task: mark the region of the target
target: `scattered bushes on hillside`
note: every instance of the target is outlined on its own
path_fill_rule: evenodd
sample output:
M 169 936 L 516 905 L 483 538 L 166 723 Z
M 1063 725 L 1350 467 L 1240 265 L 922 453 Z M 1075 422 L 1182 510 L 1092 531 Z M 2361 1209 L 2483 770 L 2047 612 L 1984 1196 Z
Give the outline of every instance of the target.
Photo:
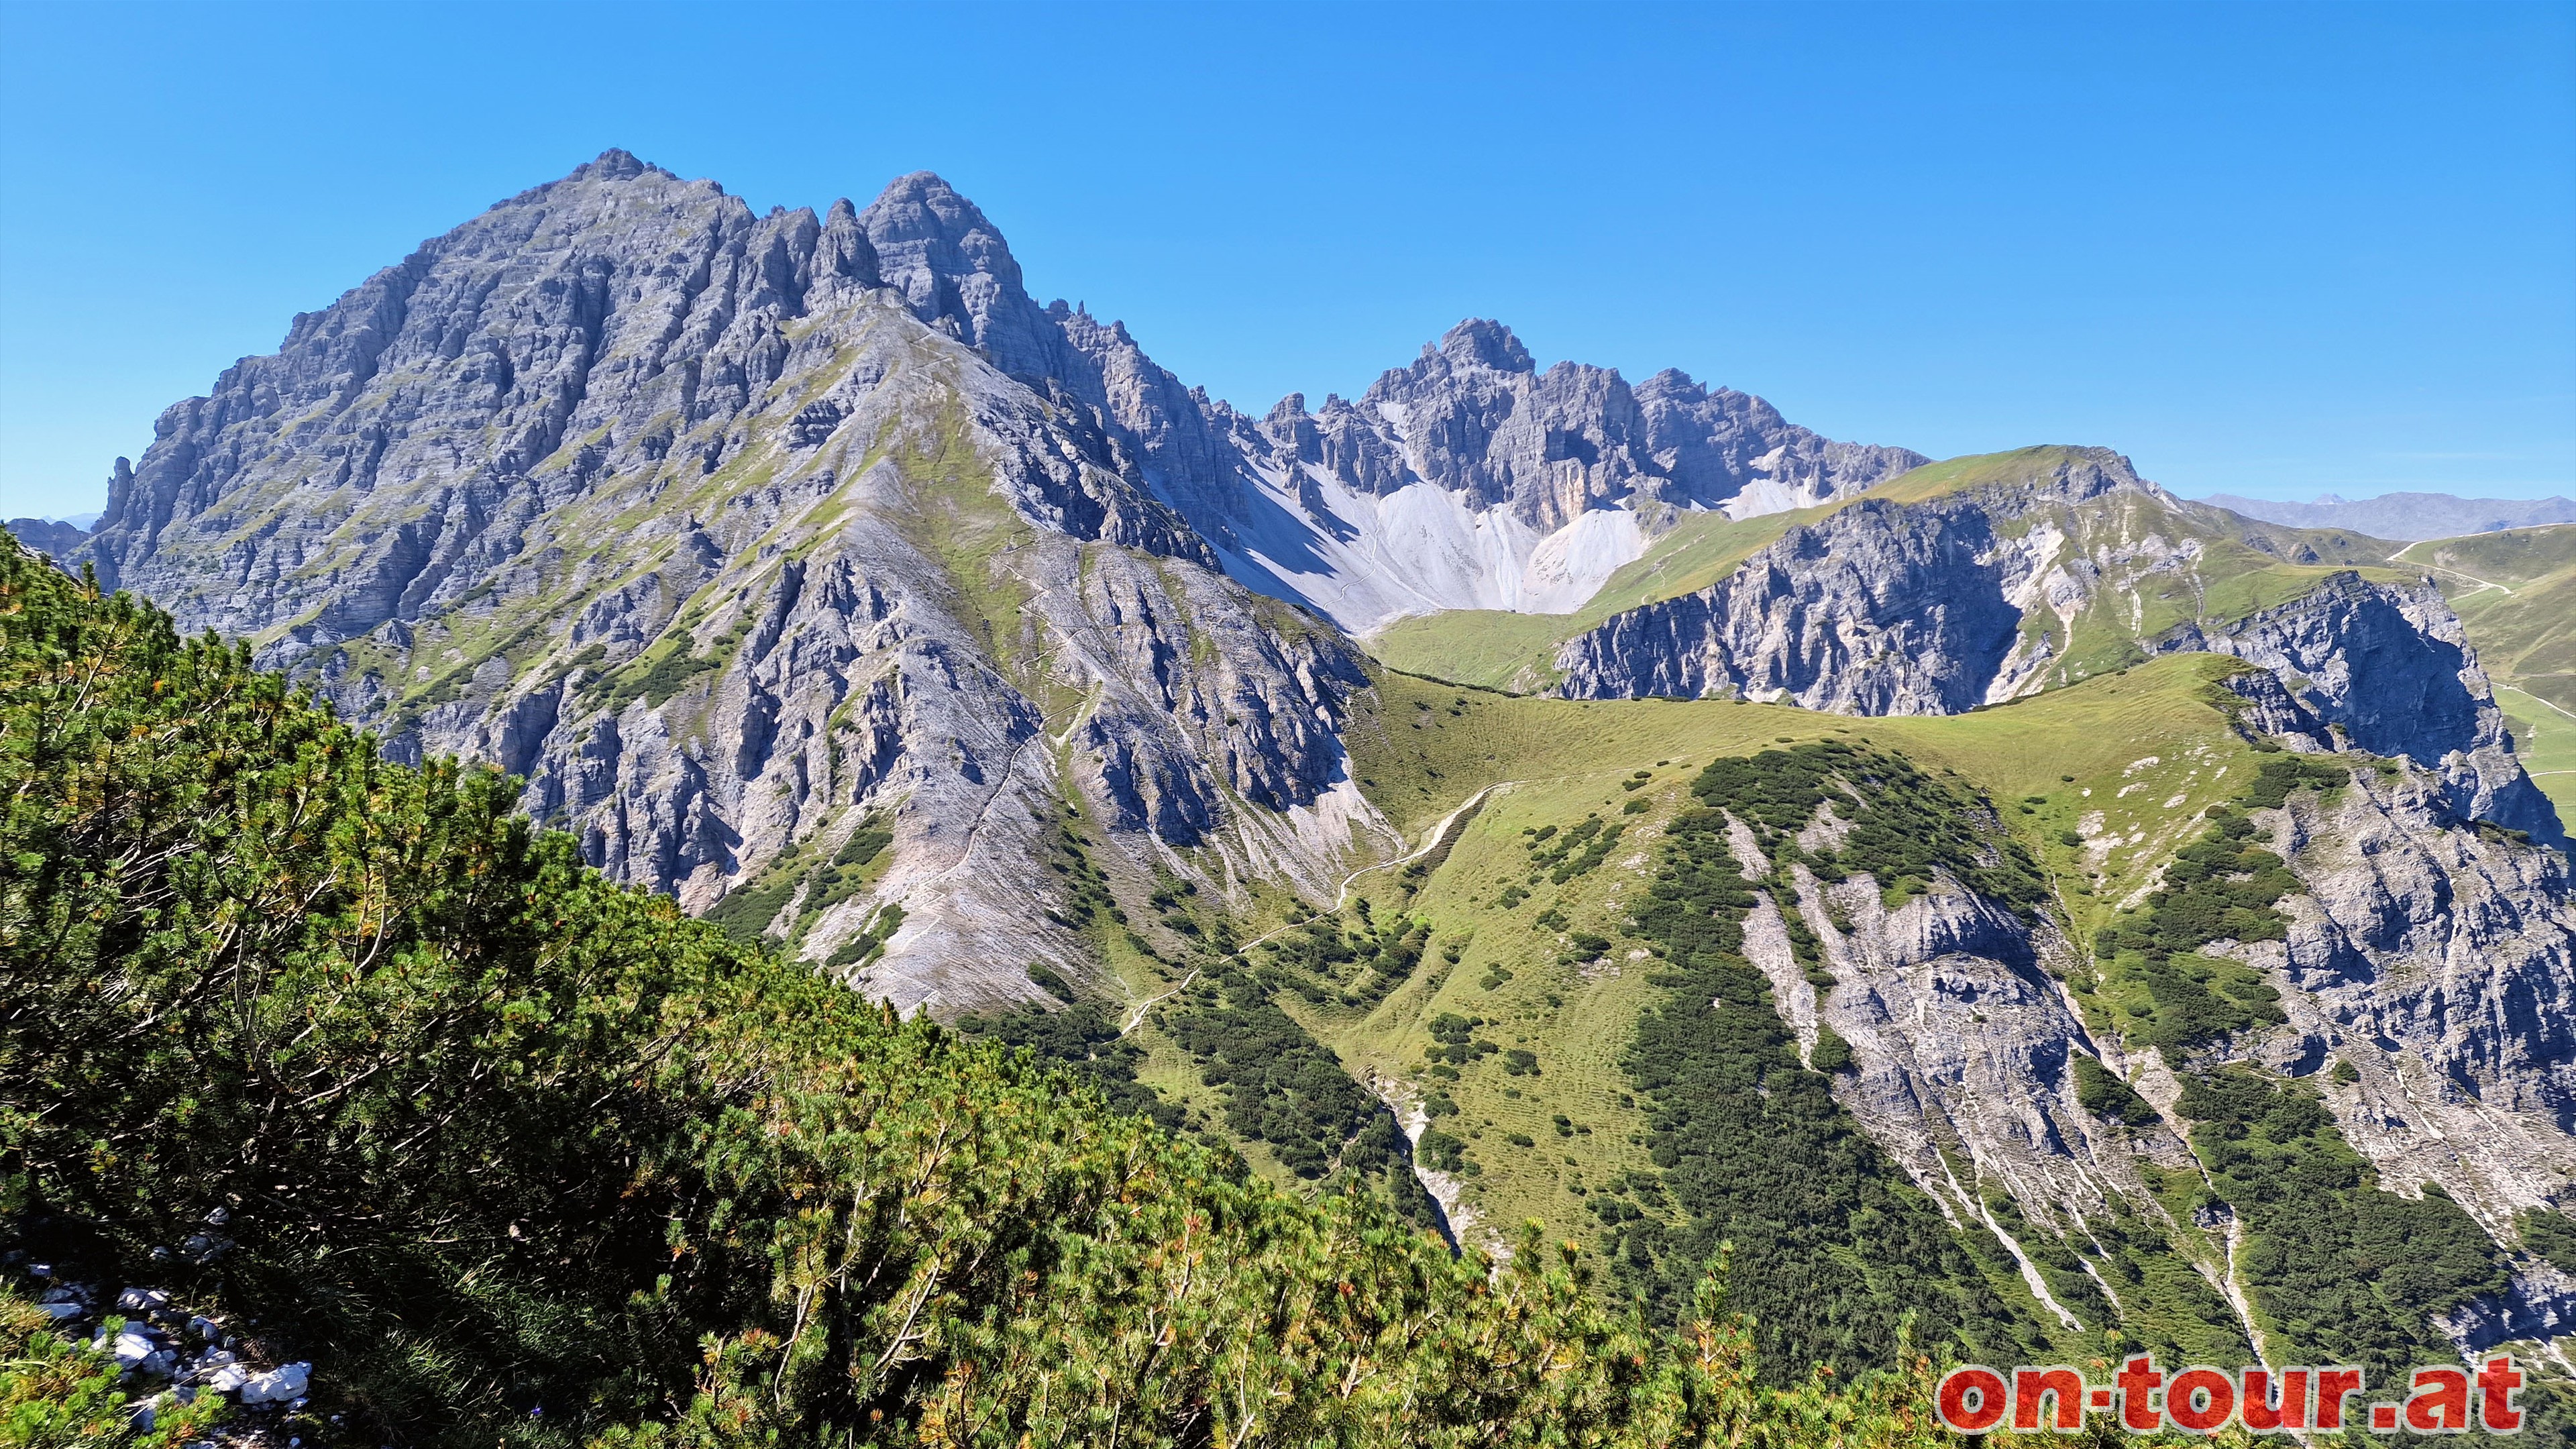
M 1606 823 L 1594 814 L 1559 833 L 1553 825 L 1533 834 L 1527 845 L 1533 866 L 1547 871 L 1551 882 L 1561 885 L 1602 865 L 1625 830 L 1624 824 Z
M 1029 1050 L 1041 1063 L 1059 1067 L 1095 1090 L 1108 1109 L 1145 1117 L 1170 1130 L 1181 1127 L 1185 1112 L 1136 1079 L 1136 1068 L 1146 1057 L 1142 1048 L 1122 1038 L 1121 1024 L 1094 1002 L 1078 1001 L 1057 1009 L 1032 1006 L 1012 1011 L 960 1018 L 955 1027 L 969 1038 L 988 1039 Z
M 2240 1262 L 2249 1290 L 2288 1352 L 2306 1362 L 2366 1363 L 2375 1382 L 2402 1382 L 2402 1368 L 2451 1356 L 2450 1345 L 2430 1319 L 2505 1286 L 2506 1276 L 2498 1250 L 2475 1220 L 2434 1186 L 2413 1200 L 2379 1188 L 2375 1172 L 2344 1140 L 2331 1114 L 2307 1083 L 2281 1082 L 2233 1065 L 2185 1076 L 2176 1111 L 2193 1121 L 2191 1143 L 2211 1175 L 2212 1193 L 2243 1217 L 2249 1234 Z
M 2045 877 L 2022 845 L 2002 830 L 1991 802 L 1964 786 L 1925 773 L 1900 756 L 1831 739 L 1712 762 L 1693 783 L 1693 793 L 1710 806 L 1727 809 L 1750 827 L 1771 860 L 1753 862 L 1757 867 L 1800 861 L 1828 885 L 1865 872 L 1874 878 L 1892 906 L 1929 888 L 1937 872 L 2035 922 L 2048 894 Z M 1808 853 L 1793 838 L 1827 807 L 1850 826 L 1839 846 Z
M 2133 1126 L 2146 1126 L 2160 1119 L 2155 1109 L 2120 1076 L 2092 1056 L 2070 1052 L 2070 1059 L 2077 1086 L 2078 1103 L 2086 1111 Z
M 1623 1217 L 1610 1239 L 1617 1280 L 1660 1319 L 1679 1315 L 1695 1278 L 1731 1241 L 1739 1267 L 1737 1299 L 1755 1315 L 1764 1361 L 1780 1373 L 1816 1361 L 1845 1366 L 1884 1361 L 1897 1322 L 1910 1316 L 1920 1337 L 1992 1363 L 2010 1361 L 2031 1328 L 1991 1290 L 1938 1211 L 1832 1099 L 1826 1074 L 1803 1067 L 1763 974 L 1742 956 L 1742 921 L 1757 901 L 1727 843 L 1726 811 L 1786 851 L 1830 791 L 1864 821 L 1892 793 L 1909 820 L 1939 789 L 1909 767 L 1838 745 L 1714 762 L 1692 786 L 1700 802 L 1671 821 L 1654 878 L 1630 925 L 1664 963 L 1653 978 L 1665 996 L 1643 1014 L 1626 1060 L 1652 1127 L 1647 1144 L 1682 1218 Z M 1966 851 L 1939 842 L 1909 844 L 1900 860 L 1873 843 L 1864 858 L 1896 868 L 1950 867 L 1998 878 Z M 1873 798 L 1865 808 L 1841 787 L 1856 776 Z M 1944 833 L 1957 830 L 1957 809 L 1945 806 Z
M 2104 988 L 2129 1039 L 2176 1055 L 2257 1024 L 2285 1022 L 2276 991 L 2261 972 L 2238 961 L 2198 954 L 2202 947 L 2221 941 L 2252 942 L 2284 939 L 2289 922 L 2274 906 L 2299 885 L 2280 856 L 2251 843 L 2258 833 L 2252 820 L 2224 806 L 2213 806 L 2213 826 L 2165 867 L 2162 888 L 2148 896 L 2143 913 L 2096 933 L 2095 956 L 2104 963 Z M 2273 764 L 2302 758 L 2285 755 L 2265 763 L 2267 778 Z
M 1312 1005 L 1374 1006 L 1411 977 L 1430 945 L 1430 923 L 1400 917 L 1381 923 L 1363 915 L 1356 925 L 1347 930 L 1337 918 L 1312 919 L 1253 948 L 1262 962 L 1253 974 L 1269 988 L 1289 990 Z
M 1777 1393 L 1755 1383 L 1752 1337 L 1710 1290 L 1668 1313 L 1691 1327 L 1668 1338 L 1598 1306 L 1579 1255 L 1527 1234 L 1506 1266 L 1452 1253 L 1369 1193 L 1332 1192 L 1296 1202 L 1018 1052 L 891 1016 L 823 977 L 585 869 L 571 840 L 514 817 L 509 781 L 443 764 L 408 770 L 216 641 L 184 642 L 148 607 L 89 595 L 14 548 L 0 552 L 0 1148 L 0 1234 L 101 1281 L 158 1281 L 318 1367 L 295 1431 L 310 1444 L 690 1446 L 1069 1443 L 1128 1437 L 1170 1444 L 1933 1444 L 1922 1365 L 1843 1387 L 1814 1379 Z M 44 1368 L 13 1352 L 0 1385 L 14 1416 Z M 1845 1370 L 1900 1360 L 1883 1335 Z
M 1163 1029 L 1196 1063 L 1205 1082 L 1223 1094 L 1226 1128 L 1242 1140 L 1266 1143 L 1289 1171 L 1307 1180 L 1357 1176 L 1388 1197 L 1404 1219 L 1426 1227 L 1439 1222 L 1437 1208 L 1410 1172 L 1410 1159 L 1388 1108 L 1350 1078 L 1337 1057 L 1274 1002 L 1265 986 L 1234 957 L 1204 965 L 1199 982 L 1159 1018 Z
M 2292 792 L 2305 789 L 2330 791 L 2349 783 L 2351 772 L 2349 765 L 2332 760 L 2291 753 L 2270 754 L 2261 764 L 2254 784 L 2245 797 L 2244 804 L 2249 808 L 2280 808 Z

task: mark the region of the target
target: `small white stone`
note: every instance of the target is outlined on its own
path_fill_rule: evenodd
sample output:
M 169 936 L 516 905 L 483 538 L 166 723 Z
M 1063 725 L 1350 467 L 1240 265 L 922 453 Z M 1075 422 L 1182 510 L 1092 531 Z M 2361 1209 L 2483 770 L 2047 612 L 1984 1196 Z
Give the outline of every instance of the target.
M 244 1405 L 288 1401 L 302 1396 L 308 1384 L 311 1370 L 309 1361 L 289 1364 L 252 1377 L 241 1385 L 241 1401 Z

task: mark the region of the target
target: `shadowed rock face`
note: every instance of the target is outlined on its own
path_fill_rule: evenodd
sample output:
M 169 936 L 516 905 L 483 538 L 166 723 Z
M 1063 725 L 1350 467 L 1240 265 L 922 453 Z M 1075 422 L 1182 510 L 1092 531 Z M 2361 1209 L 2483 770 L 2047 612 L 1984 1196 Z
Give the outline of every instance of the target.
M 1976 509 L 1912 510 L 1866 501 L 1782 538 L 1717 586 L 1620 615 L 1569 643 L 1560 658 L 1562 695 L 1575 698 L 1734 697 L 1860 714 L 1956 713 L 1982 702 L 2015 641 L 2022 611 L 2008 599 L 2014 572 L 2000 563 L 1991 519 Z
M 2531 832 L 2546 843 L 2564 845 L 2567 839 L 2553 808 L 2526 774 L 2457 616 L 2429 582 L 2409 589 L 2371 583 L 2344 572 L 2301 598 L 2223 625 L 2190 625 L 2154 642 L 2157 651 L 2224 653 L 2262 666 L 2282 681 L 2291 699 L 2329 731 L 2335 743 L 2385 756 L 2404 756 L 2440 775 L 2453 813 Z
M 2026 615 L 2069 611 L 2103 589 L 2106 570 L 2133 575 L 2169 562 L 2177 548 L 2150 536 L 2142 571 L 2134 542 L 2070 552 L 2058 514 L 2125 493 L 2161 500 L 2120 455 L 2094 448 L 2056 462 L 2023 483 L 1909 504 L 1871 497 L 1789 530 L 1709 588 L 1622 613 L 1562 646 L 1557 693 L 1571 698 L 1722 697 L 1792 701 L 1805 707 L 1868 714 L 1952 714 L 2032 687 L 2043 656 L 2030 653 L 2021 636 Z

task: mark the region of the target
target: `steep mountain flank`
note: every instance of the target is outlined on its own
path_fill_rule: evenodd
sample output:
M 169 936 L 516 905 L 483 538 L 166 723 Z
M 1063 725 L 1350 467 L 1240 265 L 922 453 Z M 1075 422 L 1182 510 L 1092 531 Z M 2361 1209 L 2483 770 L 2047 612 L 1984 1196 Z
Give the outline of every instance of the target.
M 1096 951 L 1034 909 L 1026 891 L 1070 798 L 1141 863 L 1204 848 L 1194 872 L 1315 883 L 1371 818 L 1341 778 L 1336 713 L 1363 675 L 1349 645 L 1222 578 L 1197 534 L 1146 488 L 1098 418 L 1014 383 L 969 342 L 1016 362 L 1047 322 L 1012 309 L 1017 273 L 981 218 L 930 177 L 905 178 L 875 206 L 755 216 L 737 199 L 612 153 L 441 238 L 294 328 L 279 356 L 245 360 L 209 396 L 172 408 L 139 469 L 121 472 L 90 554 L 106 577 L 164 602 L 184 624 L 251 638 L 263 663 L 296 670 L 405 758 L 456 751 L 527 776 L 526 808 L 577 833 L 587 857 L 620 879 L 651 885 L 852 971 L 897 1003 L 955 1009 L 1031 996 L 1023 961 L 1095 972 Z
M 406 758 L 456 750 L 527 776 L 527 808 L 576 830 L 595 863 L 703 909 L 730 893 L 727 919 L 853 969 L 882 953 L 878 990 L 955 1010 L 1027 995 L 1017 964 L 1034 956 L 1078 973 L 1083 949 L 986 892 L 1044 849 L 1059 792 L 1086 800 L 1136 871 L 1320 889 L 1332 860 L 1379 827 L 1339 774 L 1336 713 L 1363 675 L 1347 644 L 1220 578 L 1220 570 L 1354 624 L 1500 586 L 1516 602 L 1526 564 L 1555 580 L 1544 606 L 1569 607 L 1641 542 L 1639 515 L 1849 492 L 1920 459 L 1820 440 L 1749 397 L 1662 374 L 1634 392 L 1614 373 L 1562 364 L 1541 376 L 1506 330 L 1475 322 L 1321 421 L 1284 409 L 1257 426 L 1151 363 L 1122 328 L 1030 299 L 998 230 L 935 175 L 901 177 L 870 207 L 754 214 L 737 198 L 612 152 L 421 247 L 164 417 L 139 468 L 119 467 L 98 532 L 77 551 L 184 622 L 253 640 L 261 663 L 297 671 Z M 1356 525 L 1313 499 L 1388 503 Z M 1493 545 L 1461 559 L 1453 523 Z
M 13 1445 L 397 1444 L 449 1449 L 586 1444 L 733 1446 L 1058 1443 L 1325 1444 L 1645 1449 L 1829 1423 L 1869 1449 L 1936 1449 L 1927 1362 L 1766 1388 L 1747 1326 L 1703 1290 L 1683 1332 L 1662 1331 L 1598 1300 L 1579 1260 L 1526 1231 L 1510 1262 L 1453 1250 L 1367 1193 L 1288 1194 L 1100 1099 L 1074 1075 L 880 1009 L 826 979 L 579 865 L 570 837 L 533 829 L 486 770 L 401 766 L 219 640 L 184 641 L 148 604 L 97 596 L 0 538 L 0 945 L 0 1115 L 9 1122 L 8 1192 L 0 1228 L 0 1397 Z
M 1572 698 L 1740 697 L 1867 715 L 1955 713 L 2057 687 L 2164 652 L 2230 653 L 2276 671 L 2308 712 L 2361 747 L 2442 770 L 2459 813 L 2562 841 L 2555 813 L 2526 776 L 2459 621 L 2431 585 L 2382 568 L 2334 568 L 2351 558 L 2374 559 L 2376 540 L 2266 528 L 2172 498 L 2106 450 L 2040 449 L 1931 466 L 1789 528 L 1706 587 L 1619 613 L 1557 647 L 1553 691 Z
M 1801 516 L 1707 587 L 1637 607 L 1563 643 L 1554 658 L 1557 691 L 1570 697 L 1729 696 L 1793 699 L 1808 707 L 1877 714 L 1953 712 L 2135 662 L 2145 641 L 2236 603 L 2309 585 L 2369 541 L 2307 539 L 2272 529 L 2228 530 L 2226 515 L 2198 512 L 2138 478 L 2126 460 L 2104 449 L 2041 448 L 1929 466 L 1841 506 Z
M 1866 719 L 1724 702 L 1519 700 L 1416 682 L 1354 726 L 1356 769 L 1393 815 L 1418 787 L 1423 814 L 1503 776 L 1427 880 L 1371 888 L 1380 918 L 1396 904 L 1461 953 L 1454 971 L 1334 1029 L 1347 1054 L 1467 1150 L 1456 1202 L 1470 1216 L 1587 1221 L 1630 1289 L 1654 1303 L 1724 1236 L 1799 1286 L 1763 1320 L 1814 1343 L 1803 1303 L 1880 1290 L 1787 1266 L 1844 1211 L 1892 1175 L 1931 1202 L 1981 1269 L 1964 1283 L 1929 1247 L 1909 1257 L 1962 1292 L 1993 1293 L 2025 1334 L 2070 1353 L 2107 1353 L 2106 1329 L 2172 1359 L 2359 1359 L 2386 1368 L 2462 1347 L 2545 1341 L 2576 1319 L 2551 1232 L 2576 1184 L 2567 1044 L 2576 908 L 2564 854 L 2461 818 L 2443 772 L 2361 749 L 2302 710 L 2272 672 L 2198 653 L 2158 659 L 2002 707 L 1961 715 Z M 1818 1198 L 1800 1238 L 1776 1239 L 1762 1212 L 1782 1154 L 1806 1164 L 1811 1117 L 1760 1125 L 1820 1084 L 1886 1170 L 1819 1153 L 1787 1193 Z M 2375 1275 L 2373 1254 L 2414 1243 L 2406 1272 Z
M 2457 613 L 2505 712 L 2517 748 L 2541 789 L 2555 800 L 2562 820 L 2576 818 L 2576 525 L 2508 530 L 2417 544 L 2397 555 L 2399 564 L 2425 570 Z
M 2413 761 L 2443 778 L 2450 810 L 2457 816 L 2494 822 L 2562 845 L 2566 838 L 2554 810 L 2526 772 L 2460 621 L 2429 581 L 2408 585 L 2366 582 L 2356 573 L 2340 571 L 2303 596 L 2225 623 L 2184 625 L 2150 642 L 2154 651 L 2227 654 L 2260 665 L 2280 679 L 2292 702 L 2332 737 L 2333 744 Z
M 2359 771 L 2344 791 L 2294 797 L 2260 819 L 2301 887 L 2283 906 L 2291 920 L 2283 941 L 2242 947 L 2246 958 L 2281 979 L 2287 1024 L 2248 1054 L 2281 1072 L 2304 1075 L 2336 1061 L 2354 1062 L 2358 1077 L 2334 1084 L 2328 1100 L 2347 1136 L 2392 1181 L 2435 1181 L 2500 1235 L 2576 1173 L 2576 896 L 2565 855 L 2456 826 L 2445 781 L 2422 771 Z

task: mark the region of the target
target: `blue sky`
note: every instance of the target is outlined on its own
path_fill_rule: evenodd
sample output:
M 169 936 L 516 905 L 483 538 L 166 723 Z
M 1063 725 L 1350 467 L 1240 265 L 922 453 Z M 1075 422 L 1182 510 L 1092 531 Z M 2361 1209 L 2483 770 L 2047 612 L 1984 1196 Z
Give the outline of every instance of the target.
M 1756 392 L 1826 434 L 1953 455 L 2048 440 L 2110 444 L 2179 492 L 2361 496 L 2405 487 L 2514 497 L 2576 491 L 2576 5 L 1527 6 L 1055 7 L 28 5 L 0 4 L 0 516 L 95 509 L 113 456 L 141 454 L 156 414 L 423 239 L 614 144 L 767 205 L 824 205 L 920 167 L 944 173 L 1002 226 L 1036 291 L 1124 320 L 1159 362 L 1249 409 L 1290 391 L 1354 393 L 1463 315 L 1501 317 L 1543 362 L 1575 357 L 1642 377 L 1666 365 Z

